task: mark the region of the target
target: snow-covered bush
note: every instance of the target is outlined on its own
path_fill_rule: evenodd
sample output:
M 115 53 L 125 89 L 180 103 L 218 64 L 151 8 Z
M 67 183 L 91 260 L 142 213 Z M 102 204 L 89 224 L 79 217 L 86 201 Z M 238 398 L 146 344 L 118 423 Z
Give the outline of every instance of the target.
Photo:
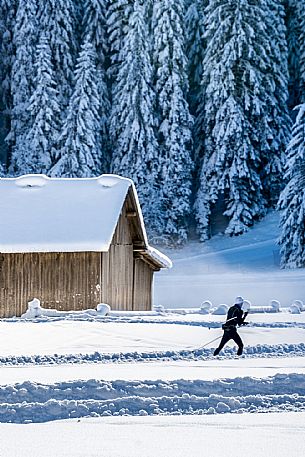
M 97 312 L 99 316 L 105 316 L 109 314 L 111 310 L 111 308 L 108 304 L 102 303 L 101 303 L 97 305 Z
M 27 311 L 23 314 L 22 314 L 21 318 L 26 318 L 30 319 L 38 317 L 42 314 L 42 309 L 40 304 L 40 300 L 36 298 L 35 297 L 32 301 L 28 302 L 28 307 Z
M 272 307 L 273 312 L 279 312 L 280 310 L 280 302 L 277 300 L 271 300 L 270 303 L 271 309 Z
M 209 314 L 212 307 L 212 303 L 208 300 L 207 300 L 203 302 L 200 307 L 200 313 L 203 314 Z
M 218 315 L 226 315 L 228 311 L 228 306 L 225 304 L 220 304 L 218 307 L 214 308 L 211 312 L 211 314 Z

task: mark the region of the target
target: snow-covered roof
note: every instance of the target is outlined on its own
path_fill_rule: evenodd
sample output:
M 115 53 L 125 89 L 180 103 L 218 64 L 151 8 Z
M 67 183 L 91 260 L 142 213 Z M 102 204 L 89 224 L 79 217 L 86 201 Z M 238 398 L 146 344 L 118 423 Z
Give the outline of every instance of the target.
M 165 255 L 155 248 L 148 246 L 147 248 L 147 252 L 150 256 L 150 257 L 156 261 L 164 268 L 171 268 L 172 266 L 172 261 Z
M 16 178 L 0 178 L 0 253 L 56 252 L 77 252 L 86 251 L 105 252 L 109 249 L 122 208 L 129 189 L 132 188 L 135 199 L 144 244 L 147 251 L 151 249 L 148 243 L 142 215 L 136 191 L 131 180 L 115 175 L 104 175 L 94 178 L 50 178 L 44 175 L 27 175 Z M 160 266 L 165 266 L 166 262 L 162 261 Z M 160 253 L 160 258 L 165 257 Z

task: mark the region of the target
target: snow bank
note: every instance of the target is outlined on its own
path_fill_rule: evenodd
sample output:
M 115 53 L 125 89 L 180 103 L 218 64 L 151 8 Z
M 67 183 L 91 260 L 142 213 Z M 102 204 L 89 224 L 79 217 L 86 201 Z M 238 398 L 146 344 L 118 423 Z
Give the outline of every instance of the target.
M 21 319 L 27 319 L 32 320 L 38 318 L 51 318 L 74 319 L 72 318 L 81 319 L 85 319 L 97 317 L 98 318 L 110 315 L 111 308 L 108 304 L 102 303 L 97 305 L 97 309 L 88 309 L 81 311 L 59 311 L 55 309 L 49 309 L 41 307 L 40 300 L 35 297 L 32 301 L 28 302 L 28 308 L 26 312 L 21 315 Z M 11 320 L 17 320 L 15 318 Z
M 92 353 L 82 354 L 66 354 L 40 355 L 40 354 L 29 356 L 24 355 L 20 356 L 0 356 L 0 366 L 10 366 L 33 365 L 37 366 L 88 363 L 123 363 L 146 362 L 162 361 L 183 360 L 206 360 L 215 359 L 213 356 L 214 348 L 198 347 L 197 348 L 185 349 L 178 351 L 172 350 L 144 352 L 136 351 L 128 352 L 106 353 L 96 351 Z M 242 358 L 261 358 L 303 356 L 305 357 L 305 343 L 291 344 L 283 344 L 274 345 L 264 344 L 260 344 L 253 346 L 245 346 Z M 230 347 L 226 346 L 222 351 L 219 360 L 236 358 L 236 347 Z M 216 341 L 213 345 L 218 345 Z
M 28 381 L 18 384 L 0 387 L 0 422 L 26 423 L 92 416 L 124 416 L 202 414 L 213 414 L 280 411 L 305 411 L 305 374 L 278 374 L 271 377 L 260 379 L 253 377 L 216 380 L 211 381 L 195 380 L 155 381 L 105 381 L 93 379 L 85 381 L 72 381 L 46 385 Z
M 199 308 L 189 308 L 167 309 L 160 305 L 154 305 L 152 311 L 112 311 L 108 304 L 101 304 L 97 305 L 97 309 L 86 309 L 82 311 L 59 311 L 55 309 L 48 309 L 41 307 L 39 299 L 35 298 L 28 304 L 28 309 L 21 317 L 22 319 L 51 318 L 58 318 L 75 320 L 98 319 L 102 317 L 124 320 L 124 322 L 143 322 L 152 323 L 161 321 L 154 321 L 152 317 L 168 315 L 172 316 L 179 315 L 195 315 L 197 314 L 226 315 L 229 308 L 228 304 L 221 304 L 213 307 L 211 301 L 207 300 L 203 302 Z M 245 300 L 242 309 L 253 314 L 260 313 L 273 313 L 288 312 L 294 314 L 298 314 L 305 310 L 302 300 L 295 300 L 289 308 L 280 308 L 280 302 L 272 299 L 269 306 L 260 306 L 252 305 L 250 301 Z M 164 323 L 178 323 L 182 325 L 191 325 L 214 326 L 218 327 L 219 323 L 192 322 L 184 322 L 171 320 Z M 10 319 L 3 319 L 7 321 L 19 319 L 15 317 Z

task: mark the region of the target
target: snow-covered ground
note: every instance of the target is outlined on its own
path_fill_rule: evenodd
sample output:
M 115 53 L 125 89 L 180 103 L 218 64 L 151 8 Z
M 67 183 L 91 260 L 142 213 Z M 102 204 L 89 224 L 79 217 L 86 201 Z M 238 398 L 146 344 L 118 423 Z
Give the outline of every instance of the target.
M 271 215 L 253 231 L 247 244 L 244 237 L 231 240 L 231 250 L 223 237 L 216 237 L 207 247 L 190 245 L 174 254 L 174 269 L 160 276 L 156 294 L 165 298 L 156 303 L 168 305 L 167 309 L 157 308 L 152 312 L 112 312 L 106 316 L 95 310 L 68 313 L 39 311 L 40 316 L 30 319 L 4 319 L 0 321 L 0 457 L 173 457 L 196 456 L 222 457 L 251 456 L 300 457 L 304 454 L 305 410 L 305 311 L 290 307 L 294 299 L 305 300 L 304 271 L 281 272 L 263 253 L 269 242 L 266 238 L 268 224 L 270 233 L 270 250 L 274 246 L 275 216 Z M 230 304 L 238 294 L 244 294 L 254 305 L 247 319 L 251 324 L 239 329 L 245 345 L 243 357 L 236 358 L 236 347 L 230 343 L 217 359 L 212 356 L 222 334 L 221 325 L 226 316 L 213 313 L 220 303 Z M 198 307 L 207 298 L 214 303 L 207 315 Z M 280 312 L 274 312 L 269 303 L 270 298 L 281 301 Z M 211 274 L 203 274 L 207 256 L 215 269 Z M 262 278 L 274 286 L 268 297 Z M 244 259 L 245 272 L 235 271 L 241 268 L 238 258 Z M 251 271 L 246 261 L 251 255 L 254 263 Z M 166 300 L 166 282 L 172 302 Z M 252 277 L 251 287 L 246 287 L 247 280 Z M 282 294 L 288 288 L 287 299 Z M 229 270 L 222 271 L 226 262 Z M 242 284 L 239 275 L 245 279 Z M 198 288 L 192 288 L 197 281 Z
M 10 457 L 146 457 L 199 457 L 203 456 L 216 457 L 222 456 L 231 457 L 260 457 L 264 456 L 277 457 L 302 457 L 304 453 L 304 413 L 289 413 L 272 414 L 257 414 L 202 416 L 186 416 L 122 417 L 79 419 L 47 423 L 22 425 L 2 424 L 0 428 L 1 456 Z
M 305 270 L 281 270 L 279 264 L 279 248 L 277 244 L 277 239 L 279 235 L 279 215 L 275 212 L 271 212 L 266 218 L 243 236 L 230 238 L 224 235 L 217 235 L 206 243 L 190 242 L 181 250 L 162 250 L 173 260 L 174 268 L 162 271 L 155 275 L 155 303 L 174 308 L 179 306 L 185 308 L 191 306 L 198 307 L 203 300 L 211 300 L 213 304 L 225 303 L 239 294 L 249 298 L 255 305 L 267 305 L 272 298 L 280 301 L 282 305 L 289 305 L 293 299 L 305 297 Z
M 13 319 L 2 320 L 0 324 L 1 343 L 0 354 L 1 377 L 0 394 L 0 429 L 1 449 L 6 457 L 71 456 L 93 456 L 104 455 L 108 457 L 167 456 L 202 455 L 202 446 L 209 447 L 209 456 L 219 457 L 223 452 L 222 440 L 230 440 L 225 455 L 233 455 L 237 445 L 241 456 L 251 444 L 251 455 L 262 456 L 267 452 L 278 457 L 284 456 L 288 448 L 291 456 L 299 456 L 303 445 L 301 437 L 304 432 L 305 406 L 305 312 L 293 314 L 285 310 L 279 313 L 251 313 L 248 318 L 250 325 L 239 329 L 245 344 L 245 354 L 240 358 L 235 358 L 236 349 L 232 343 L 216 360 L 211 353 L 219 340 L 206 344 L 222 335 L 220 325 L 225 316 L 205 315 L 198 310 L 173 312 L 116 314 L 103 318 L 90 316 L 86 313 L 69 314 L 62 317 L 42 317 L 31 320 Z M 57 440 L 45 440 L 54 435 Z M 18 435 L 18 441 L 11 438 Z

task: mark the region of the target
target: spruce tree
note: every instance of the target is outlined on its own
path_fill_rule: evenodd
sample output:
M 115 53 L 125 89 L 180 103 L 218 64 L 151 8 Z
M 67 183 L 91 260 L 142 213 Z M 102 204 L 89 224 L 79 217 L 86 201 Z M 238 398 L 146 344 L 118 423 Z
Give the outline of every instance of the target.
M 187 240 L 187 222 L 190 215 L 191 176 L 192 162 L 190 153 L 191 145 L 191 135 L 192 119 L 186 99 L 188 89 L 187 72 L 186 74 L 187 62 L 185 54 L 184 5 L 183 0 L 155 0 L 154 5 L 152 28 L 154 35 L 154 65 L 156 69 L 155 82 L 158 112 L 158 125 L 159 157 L 161 168 L 161 209 L 164 220 L 163 238 L 169 243 L 181 244 Z
M 300 5 L 300 0 L 286 0 L 286 13 L 287 35 L 288 57 L 289 83 L 289 92 L 288 107 L 291 109 L 300 104 L 300 64 L 300 47 L 301 17 L 299 5 Z
M 288 85 L 289 81 L 288 66 L 288 52 L 285 19 L 285 12 L 283 2 L 278 0 L 268 0 L 266 3 L 267 10 L 266 19 L 266 26 L 270 41 L 270 67 L 268 71 L 272 76 L 274 90 L 268 94 L 268 99 L 267 104 L 269 116 L 268 120 L 269 134 L 267 141 L 269 147 L 263 150 L 262 162 L 263 166 L 262 171 L 262 182 L 264 193 L 268 206 L 275 206 L 278 200 L 283 184 L 283 167 L 286 161 L 285 152 L 290 138 L 291 126 L 291 121 L 288 109 Z
M 279 243 L 281 247 L 281 263 L 282 267 L 294 268 L 305 266 L 305 163 L 305 103 L 296 107 L 295 111 L 297 114 L 292 133 L 292 137 L 287 149 L 288 159 L 286 165 L 286 178 L 287 184 L 282 192 L 279 200 L 278 207 L 281 211 L 281 218 L 280 220 L 281 232 Z M 304 52 L 305 39 L 304 0 L 300 0 L 296 5 L 296 15 L 299 19 L 299 44 L 300 48 L 299 63 L 299 98 L 305 102 L 305 50 Z
M 108 73 L 111 82 L 115 81 L 120 64 L 122 61 L 121 53 L 128 30 L 129 17 L 133 10 L 133 0 L 112 0 L 107 3 L 106 17 L 107 31 L 109 42 L 109 49 L 110 63 Z
M 202 74 L 203 69 L 202 64 L 204 53 L 204 42 L 203 38 L 204 32 L 204 8 L 206 5 L 207 1 L 196 0 L 189 2 L 185 16 L 186 55 L 188 62 L 188 66 L 187 70 L 189 79 L 189 88 L 188 95 L 191 113 L 196 114 Z
M 113 99 L 110 123 L 110 131 L 114 150 L 112 166 L 112 172 L 131 178 L 135 183 L 142 206 L 144 215 L 151 232 L 159 233 L 160 229 L 159 197 L 158 193 L 159 183 L 159 166 L 158 147 L 155 135 L 155 121 L 153 113 L 155 101 L 152 86 L 152 68 L 150 58 L 145 3 L 135 0 L 134 9 L 129 17 L 128 30 L 120 56 L 121 60 L 113 90 Z
M 108 53 L 108 42 L 106 26 L 106 0 L 86 0 L 84 5 L 83 28 L 83 37 L 88 39 L 94 46 L 96 50 L 96 60 L 97 86 L 99 101 L 99 118 L 100 146 L 99 145 L 102 164 L 102 171 L 108 171 L 110 164 L 109 126 L 108 121 L 110 113 L 110 101 L 109 86 L 106 71 L 106 61 Z
M 300 22 L 300 34 L 299 41 L 300 53 L 299 66 L 300 74 L 299 72 L 300 82 L 300 99 L 303 104 L 305 101 L 305 17 L 304 13 L 305 7 L 305 0 L 299 0 L 297 7 L 297 12 Z
M 101 166 L 101 162 L 99 152 L 97 135 L 99 118 L 99 102 L 96 77 L 96 69 L 95 65 L 96 57 L 94 47 L 89 41 L 85 41 L 81 47 L 80 53 L 77 61 L 75 73 L 75 84 L 67 111 L 67 115 L 62 127 L 58 140 L 58 147 L 55 156 L 55 163 L 49 173 L 51 176 L 60 177 L 90 177 L 100 174 Z
M 196 120 L 197 154 L 201 162 L 201 171 L 195 208 L 199 231 L 202 239 L 206 239 L 209 235 L 208 223 L 212 207 L 219 199 L 223 200 L 226 208 L 224 215 L 230 218 L 226 233 L 232 235 L 241 234 L 265 213 L 266 203 L 263 194 L 261 175 L 263 152 L 269 148 L 268 138 L 272 137 L 271 127 L 268 123 L 268 105 L 271 95 L 274 91 L 274 81 L 270 73 L 272 48 L 266 24 L 266 16 L 269 11 L 264 0 L 255 1 L 249 0 L 233 0 L 229 2 L 222 0 L 210 0 L 205 12 L 206 17 L 205 30 L 206 49 L 203 64 L 202 91 Z M 200 201 L 205 193 L 204 202 Z
M 0 131 L 0 147 L 5 154 L 4 155 L 10 155 L 10 151 L 5 147 L 4 140 L 10 130 L 10 123 L 12 112 L 11 80 L 12 67 L 15 53 L 13 41 L 13 30 L 17 7 L 17 2 L 14 0 L 2 0 L 0 4 L 0 113 L 1 119 L 0 124 L 4 127 Z
M 5 177 L 5 173 L 4 166 L 0 161 L 0 177 Z
M 11 88 L 12 94 L 12 110 L 11 129 L 7 139 L 12 148 L 12 156 L 10 170 L 11 174 L 23 174 L 22 165 L 27 154 L 26 143 L 26 139 L 30 126 L 30 122 L 29 101 L 34 88 L 34 71 L 35 51 L 37 43 L 37 9 L 35 0 L 20 0 L 17 9 L 15 25 L 13 31 L 13 43 L 16 50 L 16 55 L 13 63 L 12 70 Z
M 288 147 L 288 159 L 286 167 L 286 178 L 288 182 L 281 194 L 278 207 L 281 211 L 281 220 L 280 218 L 281 234 L 279 240 L 281 248 L 281 265 L 288 268 L 305 267 L 305 104 L 298 106 L 298 112 L 295 123 L 293 128 L 292 137 Z
M 16 158 L 16 163 L 18 168 L 23 170 L 23 173 L 47 173 L 51 166 L 54 153 L 53 149 L 58 135 L 58 126 L 57 122 L 59 110 L 59 106 L 57 100 L 57 92 L 55 88 L 55 83 L 53 75 L 53 70 L 50 47 L 46 38 L 43 34 L 37 47 L 35 66 L 35 76 L 34 83 L 35 87 L 31 97 L 28 109 L 31 116 L 30 128 L 26 138 L 26 149 L 27 153 L 23 158 L 22 163 L 19 163 L 19 158 Z
M 45 35 L 50 47 L 52 55 L 55 79 L 59 95 L 59 101 L 63 117 L 65 117 L 65 108 L 67 107 L 72 90 L 73 84 L 73 74 L 77 52 L 77 16 L 76 9 L 77 3 L 72 0 L 37 0 L 38 6 L 38 20 L 40 31 Z

